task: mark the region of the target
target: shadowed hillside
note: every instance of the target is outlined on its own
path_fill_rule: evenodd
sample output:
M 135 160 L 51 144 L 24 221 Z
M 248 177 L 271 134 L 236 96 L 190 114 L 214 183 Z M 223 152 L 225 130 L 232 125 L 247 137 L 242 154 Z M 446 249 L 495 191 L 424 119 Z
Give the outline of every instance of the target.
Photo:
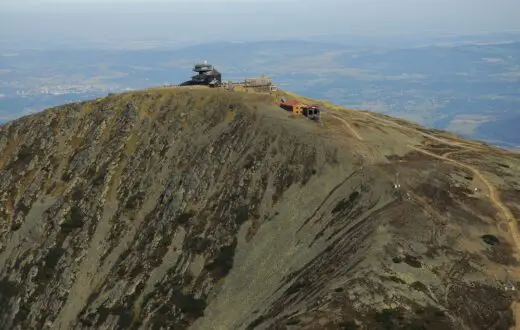
M 520 322 L 515 291 L 505 291 L 505 284 L 516 284 L 519 278 L 517 222 L 520 216 L 520 155 L 385 116 L 341 109 L 323 101 L 323 120 L 319 124 L 300 116 L 290 116 L 268 95 L 199 88 L 166 88 L 115 95 L 89 102 L 70 104 L 19 119 L 0 127 L 0 323 L 7 329 L 484 329 L 507 329 Z

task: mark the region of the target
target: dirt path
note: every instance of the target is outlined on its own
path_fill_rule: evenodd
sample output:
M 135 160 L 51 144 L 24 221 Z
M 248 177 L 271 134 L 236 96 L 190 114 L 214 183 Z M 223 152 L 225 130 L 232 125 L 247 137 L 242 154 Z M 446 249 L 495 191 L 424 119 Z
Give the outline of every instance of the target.
M 441 156 L 422 149 L 414 146 L 408 145 L 408 147 L 433 157 L 445 160 L 453 163 L 457 165 L 465 168 L 471 171 L 487 186 L 489 193 L 489 197 L 491 201 L 500 212 L 507 221 L 510 227 L 511 234 L 514 240 L 519 251 L 520 249 L 520 237 L 517 226 L 516 221 L 512 213 L 509 209 L 502 201 L 499 196 L 496 188 L 479 170 L 472 166 L 461 162 L 456 160 L 451 159 L 445 156 Z
M 480 147 L 472 146 L 462 143 L 455 142 L 440 138 L 427 133 L 422 132 L 416 129 L 409 127 L 405 127 L 389 120 L 377 117 L 367 113 L 366 115 L 374 119 L 402 129 L 411 130 L 424 136 L 448 145 L 461 147 L 465 149 L 465 150 L 449 152 L 441 156 L 417 147 L 410 145 L 408 147 L 430 156 L 450 162 L 467 169 L 471 171 L 487 186 L 489 193 L 489 197 L 491 201 L 500 212 L 507 222 L 513 239 L 518 251 L 520 251 L 520 236 L 518 232 L 518 228 L 515 217 L 506 205 L 502 201 L 500 198 L 496 188 L 477 168 L 459 161 L 448 158 L 448 156 L 454 153 L 470 150 L 480 151 L 484 149 Z
M 506 205 L 504 204 L 500 198 L 496 188 L 477 168 L 459 161 L 448 158 L 448 156 L 457 153 L 468 151 L 468 149 L 477 151 L 481 151 L 483 148 L 472 146 L 462 143 L 455 142 L 440 138 L 427 133 L 425 133 L 410 127 L 406 127 L 382 118 L 379 118 L 370 114 L 365 114 L 374 119 L 391 125 L 398 128 L 410 130 L 429 138 L 443 143 L 448 145 L 461 147 L 466 150 L 461 150 L 448 152 L 441 156 L 417 147 L 410 145 L 408 147 L 430 156 L 450 162 L 467 169 L 471 171 L 487 186 L 489 193 L 489 197 L 492 202 L 506 220 L 509 225 L 512 236 L 518 251 L 520 251 L 520 236 L 518 232 L 518 228 L 515 217 Z M 364 140 L 362 138 L 344 118 L 331 114 L 335 118 L 342 121 L 356 138 L 360 140 Z
M 469 170 L 481 180 L 486 186 L 488 190 L 490 200 L 501 215 L 508 223 L 510 233 L 516 246 L 517 254 L 520 254 L 520 237 L 516 220 L 509 208 L 503 203 L 496 188 L 478 169 L 473 166 L 448 158 L 452 154 L 466 152 L 470 150 L 477 151 L 489 151 L 487 147 L 471 145 L 464 143 L 447 140 L 421 131 L 411 127 L 407 127 L 391 121 L 366 113 L 364 114 L 372 119 L 381 122 L 399 129 L 403 129 L 414 132 L 423 136 L 447 145 L 463 148 L 463 150 L 449 151 L 442 155 L 438 155 L 412 145 L 408 145 L 410 148 L 435 158 L 447 161 Z M 520 302 L 513 301 L 511 307 L 514 314 L 515 325 L 509 330 L 520 329 Z M 334 117 L 342 121 L 353 135 L 361 141 L 362 139 L 346 120 L 337 116 L 330 114 Z M 507 155 L 510 152 L 496 150 L 498 153 Z M 427 203 L 419 198 L 418 200 L 423 205 Z M 435 211 L 431 209 L 429 211 Z
M 331 117 L 333 117 L 343 122 L 355 138 L 361 141 L 363 141 L 363 139 L 355 129 L 351 126 L 349 122 L 341 117 L 331 113 L 329 113 Z
M 516 220 L 514 216 L 507 206 L 502 201 L 495 186 L 477 169 L 470 165 L 451 159 L 446 156 L 450 153 L 440 156 L 422 149 L 414 146 L 408 145 L 408 147 L 433 157 L 451 162 L 457 165 L 465 168 L 471 171 L 486 185 L 489 192 L 489 197 L 491 201 L 508 223 L 510 233 L 513 239 L 517 249 L 517 254 L 520 250 L 520 237 Z M 516 325 L 509 330 L 520 329 L 520 303 L 513 301 L 511 307 L 513 311 Z
M 467 152 L 470 150 L 458 150 L 456 151 L 450 151 L 443 154 L 442 157 L 446 157 L 446 158 L 453 155 L 453 154 L 457 154 Z
M 366 115 L 378 121 L 384 122 L 396 127 L 412 130 L 424 136 L 438 141 L 448 145 L 461 147 L 466 150 L 452 151 L 441 156 L 417 147 L 410 145 L 408 147 L 436 158 L 448 161 L 472 171 L 487 187 L 489 192 L 489 198 L 502 215 L 507 221 L 509 225 L 511 233 L 518 251 L 520 251 L 520 236 L 518 232 L 518 228 L 515 217 L 506 205 L 502 201 L 500 198 L 496 188 L 477 168 L 459 161 L 448 158 L 449 155 L 469 150 L 482 151 L 484 148 L 474 146 L 470 146 L 466 144 L 451 141 L 436 137 L 427 133 L 422 132 L 410 127 L 406 127 L 382 118 L 379 118 L 370 114 Z
M 498 149 L 492 149 L 494 148 L 460 142 L 456 142 L 446 139 L 442 138 L 423 132 L 412 127 L 408 127 L 392 121 L 373 115 L 369 113 L 364 113 L 364 115 L 376 121 L 382 122 L 391 126 L 409 131 L 412 131 L 423 136 L 448 145 L 460 147 L 468 150 L 481 151 L 492 151 L 497 153 L 503 155 L 507 156 L 513 154 L 518 154 L 518 151 L 514 151 Z

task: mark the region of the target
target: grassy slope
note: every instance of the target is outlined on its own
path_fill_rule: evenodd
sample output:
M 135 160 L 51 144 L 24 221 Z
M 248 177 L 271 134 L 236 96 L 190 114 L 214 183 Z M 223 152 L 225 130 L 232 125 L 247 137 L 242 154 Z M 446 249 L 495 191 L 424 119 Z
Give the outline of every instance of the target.
M 520 156 L 392 118 L 338 107 L 324 101 L 317 101 L 327 110 L 320 125 L 278 109 L 275 96 L 193 88 L 160 88 L 139 92 L 132 92 L 61 107 L 14 121 L 0 129 L 0 175 L 4 207 L 1 211 L 4 248 L 0 254 L 0 270 L 21 277 L 21 306 L 35 311 L 17 323 L 42 325 L 47 317 L 62 326 L 78 321 L 115 328 L 118 323 L 128 329 L 128 313 L 133 323 L 184 328 L 196 321 L 192 328 L 243 328 L 251 324 L 282 325 L 290 322 L 305 327 L 339 328 L 341 324 L 364 323 L 369 329 L 417 324 L 426 319 L 444 329 L 453 321 L 456 328 L 486 329 L 512 323 L 511 300 L 495 282 L 507 270 L 520 279 L 511 222 L 497 204 L 511 211 L 511 216 L 519 219 Z M 42 245 L 26 246 L 37 257 L 27 260 L 18 249 L 23 236 L 38 231 Z M 55 230 L 66 223 L 71 205 L 84 216 L 81 228 L 66 226 L 66 232 Z M 33 266 L 47 275 L 34 292 L 25 289 L 30 281 L 26 270 Z M 499 244 L 488 245 L 480 237 L 485 234 L 498 238 Z M 281 93 L 311 103 L 315 101 L 286 92 Z M 40 201 L 53 205 L 44 215 Z M 54 269 L 47 268 L 42 260 L 54 260 Z M 499 191 L 491 200 L 489 183 Z M 397 172 L 401 190 L 393 190 Z M 55 261 L 52 257 L 63 248 L 66 252 Z M 78 188 L 85 198 L 77 200 Z

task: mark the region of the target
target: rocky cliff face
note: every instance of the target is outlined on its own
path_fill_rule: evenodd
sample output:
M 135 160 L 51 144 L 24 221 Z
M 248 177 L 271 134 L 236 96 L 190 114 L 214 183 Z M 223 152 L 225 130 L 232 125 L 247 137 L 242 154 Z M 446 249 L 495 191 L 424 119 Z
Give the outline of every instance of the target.
M 0 323 L 3 329 L 431 329 L 507 329 L 515 324 L 515 291 L 505 291 L 506 271 L 512 285 L 518 277 L 516 220 L 520 213 L 520 156 L 399 121 L 363 112 L 329 110 L 320 125 L 300 117 L 290 118 L 269 96 L 216 90 L 176 88 L 122 94 L 88 102 L 65 105 L 0 126 Z

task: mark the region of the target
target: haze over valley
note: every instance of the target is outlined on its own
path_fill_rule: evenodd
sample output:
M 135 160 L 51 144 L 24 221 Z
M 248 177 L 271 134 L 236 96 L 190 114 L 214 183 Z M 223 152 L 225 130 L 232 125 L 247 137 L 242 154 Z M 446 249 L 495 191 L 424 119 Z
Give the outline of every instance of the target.
M 512 33 L 492 34 L 454 37 L 442 36 L 420 39 L 409 37 L 366 37 L 342 36 L 272 41 L 244 42 L 239 43 L 219 42 L 180 47 L 156 47 L 149 49 L 114 49 L 72 47 L 56 49 L 11 49 L 0 53 L 0 121 L 5 121 L 63 103 L 100 97 L 110 93 L 180 82 L 190 77 L 193 63 L 207 59 L 222 72 L 224 80 L 239 80 L 249 76 L 265 74 L 271 76 L 280 87 L 316 98 L 329 100 L 349 107 L 371 110 L 407 119 L 431 127 L 450 130 L 464 136 L 484 140 L 494 144 L 513 148 L 520 145 L 520 138 L 515 128 L 520 121 L 520 34 Z

